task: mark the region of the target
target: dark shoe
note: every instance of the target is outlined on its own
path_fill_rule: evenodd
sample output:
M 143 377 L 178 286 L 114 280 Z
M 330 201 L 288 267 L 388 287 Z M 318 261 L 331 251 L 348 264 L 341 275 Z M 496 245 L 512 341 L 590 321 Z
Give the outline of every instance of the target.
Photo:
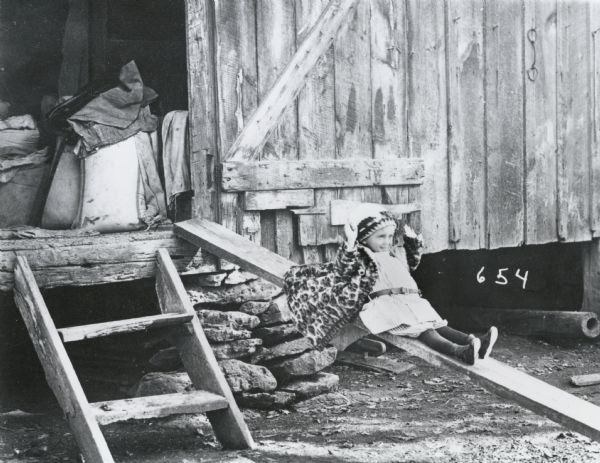
M 498 331 L 496 327 L 492 326 L 489 329 L 486 334 L 479 338 L 481 342 L 481 347 L 479 351 L 479 358 L 484 359 L 488 358 L 497 340 L 498 336 Z
M 469 365 L 474 365 L 477 358 L 477 354 L 481 348 L 481 342 L 477 337 L 471 340 L 469 345 L 460 347 L 456 355 L 460 360 Z

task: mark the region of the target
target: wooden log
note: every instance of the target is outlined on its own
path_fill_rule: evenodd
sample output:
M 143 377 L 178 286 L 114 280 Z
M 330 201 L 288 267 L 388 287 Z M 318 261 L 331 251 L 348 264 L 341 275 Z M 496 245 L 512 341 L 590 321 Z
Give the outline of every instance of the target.
M 29 262 L 39 287 L 53 287 L 70 285 L 86 285 L 133 280 L 143 278 L 153 278 L 156 269 L 155 258 L 158 249 L 164 248 L 172 255 L 177 269 L 182 272 L 198 250 L 194 246 L 177 238 L 170 228 L 165 230 L 107 234 L 91 236 L 6 240 L 0 240 L 0 291 L 12 290 L 14 277 L 13 270 L 17 254 L 25 257 Z
M 570 382 L 574 385 L 579 387 L 600 384 L 600 376 L 599 372 L 594 374 L 578 375 L 570 377 Z
M 537 414 L 548 418 L 596 441 L 600 441 L 600 407 L 584 400 L 491 358 L 479 362 L 473 366 L 469 366 L 455 359 L 435 351 L 419 341 L 414 339 L 383 333 L 377 336 L 391 344 L 404 350 L 410 354 L 421 358 L 433 365 L 447 367 L 467 375 L 474 381 L 499 396 L 522 405 Z
M 502 330 L 519 335 L 556 336 L 575 338 L 585 338 L 594 339 L 600 336 L 600 325 L 597 314 L 590 312 L 566 311 L 550 311 L 519 309 L 506 310 L 502 309 L 469 310 L 466 319 L 473 324 L 473 329 L 486 329 L 492 325 L 496 325 Z
M 423 160 L 414 158 L 380 159 L 369 159 L 359 159 L 295 161 L 223 162 L 222 188 L 228 191 L 241 191 L 315 188 L 359 187 L 371 187 L 375 185 L 420 185 L 423 181 L 424 173 Z
M 253 159 L 261 149 L 269 134 L 273 130 L 289 104 L 293 102 L 303 85 L 307 76 L 321 56 L 327 50 L 342 27 L 347 23 L 346 19 L 355 8 L 356 0 L 330 0 L 329 4 L 319 18 L 269 92 L 261 103 L 229 150 L 226 159 L 232 160 Z

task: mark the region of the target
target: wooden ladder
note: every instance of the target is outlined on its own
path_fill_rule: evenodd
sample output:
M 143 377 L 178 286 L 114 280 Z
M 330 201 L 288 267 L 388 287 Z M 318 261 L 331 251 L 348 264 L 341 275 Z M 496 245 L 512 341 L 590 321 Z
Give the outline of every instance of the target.
M 99 425 L 132 419 L 146 419 L 184 413 L 206 413 L 217 437 L 224 448 L 237 449 L 254 448 L 254 442 L 210 346 L 173 263 L 166 250 L 160 249 L 157 258 L 156 290 L 162 314 L 145 317 L 57 329 L 54 324 L 28 263 L 24 257 L 17 256 L 15 268 L 15 299 L 41 362 L 48 382 L 64 412 L 87 463 L 105 463 L 114 462 Z M 174 339 L 185 368 L 196 390 L 190 392 L 93 403 L 89 403 L 65 349 L 63 343 L 160 327 L 173 327 L 177 324 L 179 328 Z

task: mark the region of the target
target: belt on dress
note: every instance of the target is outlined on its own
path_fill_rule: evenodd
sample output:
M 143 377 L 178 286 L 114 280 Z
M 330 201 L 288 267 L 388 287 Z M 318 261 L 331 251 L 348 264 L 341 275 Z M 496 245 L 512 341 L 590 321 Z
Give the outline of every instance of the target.
M 392 288 L 375 291 L 369 294 L 370 299 L 374 299 L 378 297 L 387 295 L 410 294 L 421 294 L 420 290 L 411 288 L 401 287 Z

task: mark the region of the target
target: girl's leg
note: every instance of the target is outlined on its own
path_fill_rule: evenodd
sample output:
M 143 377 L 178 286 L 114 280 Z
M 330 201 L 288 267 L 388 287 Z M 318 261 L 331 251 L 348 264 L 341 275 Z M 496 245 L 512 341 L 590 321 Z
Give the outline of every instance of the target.
M 418 339 L 425 344 L 435 350 L 444 354 L 456 357 L 468 364 L 473 365 L 477 356 L 481 344 L 478 338 L 473 338 L 468 345 L 462 346 L 454 343 L 440 335 L 436 330 L 430 329 L 421 334 Z
M 475 336 L 471 334 L 467 334 L 458 330 L 452 328 L 448 326 L 444 326 L 437 329 L 436 331 L 442 336 L 446 339 L 460 345 L 466 345 L 470 343 L 470 342 Z

